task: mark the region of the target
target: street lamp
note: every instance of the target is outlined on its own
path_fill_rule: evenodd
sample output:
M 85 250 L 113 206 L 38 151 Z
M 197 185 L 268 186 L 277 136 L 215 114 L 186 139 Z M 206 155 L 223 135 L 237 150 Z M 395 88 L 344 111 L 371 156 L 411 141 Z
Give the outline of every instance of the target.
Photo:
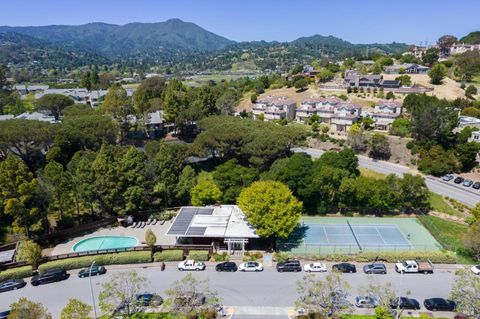
M 92 283 L 92 269 L 95 264 L 95 261 L 93 261 L 90 267 L 89 272 L 89 279 L 91 294 L 93 307 L 94 319 L 97 319 L 96 308 L 94 294 Z

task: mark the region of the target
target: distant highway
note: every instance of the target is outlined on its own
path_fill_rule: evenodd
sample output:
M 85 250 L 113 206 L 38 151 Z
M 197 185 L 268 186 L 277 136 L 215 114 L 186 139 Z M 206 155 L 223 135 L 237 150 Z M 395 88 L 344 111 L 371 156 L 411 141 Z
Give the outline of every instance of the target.
M 394 174 L 401 176 L 405 173 L 420 174 L 425 177 L 425 182 L 430 190 L 435 193 L 452 198 L 471 207 L 475 206 L 480 200 L 480 191 L 455 184 L 452 182 L 446 182 L 438 178 L 432 176 L 424 175 L 408 167 L 383 161 L 375 160 L 364 156 L 358 155 L 359 165 L 360 166 L 382 174 Z M 303 152 L 309 155 L 313 158 L 318 158 L 325 152 L 317 149 L 300 147 L 291 149 L 294 152 Z

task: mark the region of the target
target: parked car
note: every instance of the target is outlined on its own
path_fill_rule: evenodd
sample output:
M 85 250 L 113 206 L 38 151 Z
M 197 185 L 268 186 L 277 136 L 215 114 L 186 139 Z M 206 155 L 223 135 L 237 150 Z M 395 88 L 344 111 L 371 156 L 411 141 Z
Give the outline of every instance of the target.
M 472 266 L 471 269 L 472 272 L 478 275 L 480 275 L 480 265 L 474 265 L 476 266 Z
M 278 272 L 298 272 L 302 271 L 302 268 L 299 261 L 297 260 L 288 260 L 286 261 L 277 263 L 276 268 Z
M 187 260 L 180 262 L 178 265 L 178 269 L 181 271 L 201 271 L 205 270 L 206 266 L 205 263 L 201 262 L 197 262 L 193 260 Z
M 0 292 L 4 292 L 8 291 L 15 290 L 22 288 L 26 285 L 26 282 L 22 279 L 10 279 L 0 283 Z
M 419 302 L 415 299 L 405 297 L 401 297 L 399 298 L 395 298 L 395 299 L 391 301 L 390 306 L 391 308 L 396 309 L 401 309 L 418 310 L 421 308 Z
M 327 272 L 327 268 L 324 264 L 316 262 L 316 263 L 305 264 L 303 268 L 305 272 Z
M 143 306 L 150 307 L 157 307 L 163 304 L 163 298 L 160 296 L 156 294 L 152 293 L 145 293 L 137 295 L 137 300 L 138 304 Z
M 360 308 L 374 308 L 380 305 L 378 301 L 375 297 L 369 296 L 357 296 L 355 300 L 355 305 Z
M 41 284 L 46 284 L 60 281 L 68 279 L 70 276 L 64 269 L 60 268 L 56 268 L 54 269 L 48 270 L 35 276 L 31 278 L 31 283 L 33 286 L 37 286 Z
M 406 261 L 400 262 L 395 264 L 395 270 L 399 273 L 417 273 L 432 274 L 434 271 L 434 267 L 430 260 L 424 261 L 408 260 L 404 260 Z
M 459 176 L 454 179 L 454 183 L 459 184 L 463 183 L 464 182 L 464 178 Z
M 387 272 L 386 266 L 384 264 L 380 263 L 372 263 L 374 264 L 369 264 L 364 266 L 363 269 L 364 273 L 369 274 L 386 274 Z
M 10 310 L 5 310 L 7 311 L 0 311 L 0 319 L 7 319 L 10 313 Z
M 220 271 L 234 272 L 238 270 L 237 265 L 233 262 L 224 262 L 216 265 L 216 271 L 222 272 Z
M 245 272 L 259 272 L 264 270 L 262 269 L 264 269 L 262 264 L 257 262 L 245 262 L 241 264 L 240 264 L 238 268 L 240 271 Z
M 352 264 L 348 263 L 339 263 L 341 264 L 336 264 L 332 266 L 332 270 L 344 273 L 356 273 L 356 266 Z
M 466 187 L 468 187 L 472 186 L 473 182 L 473 181 L 469 179 L 465 179 L 462 185 Z
M 425 308 L 431 311 L 455 311 L 456 307 L 456 303 L 453 301 L 441 298 L 431 298 L 425 300 L 424 303 Z
M 93 276 L 102 275 L 106 273 L 107 271 L 105 267 L 104 266 L 96 265 L 91 266 L 91 267 L 83 269 L 78 273 L 78 277 L 82 278 L 87 277 L 91 275 Z
M 480 189 L 480 182 L 475 182 L 472 186 L 472 188 L 477 189 L 477 190 Z
M 442 178 L 442 180 L 447 181 L 447 182 L 455 178 L 454 177 L 452 174 L 446 174 L 448 175 L 444 175 Z

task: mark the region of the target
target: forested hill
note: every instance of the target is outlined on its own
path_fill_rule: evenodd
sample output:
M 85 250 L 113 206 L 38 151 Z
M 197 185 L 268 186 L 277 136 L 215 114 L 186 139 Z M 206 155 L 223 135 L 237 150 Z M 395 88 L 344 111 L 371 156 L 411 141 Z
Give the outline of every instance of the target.
M 459 40 L 459 42 L 463 43 L 474 44 L 480 44 L 480 31 L 474 31 L 476 32 L 472 32 L 467 35 Z
M 0 27 L 0 32 L 14 32 L 27 35 L 59 45 L 65 45 L 82 50 L 88 50 L 109 57 L 118 57 L 134 55 L 141 51 L 149 52 L 155 50 L 168 50 L 211 51 L 222 49 L 235 42 L 207 31 L 193 23 L 185 22 L 178 19 L 172 19 L 164 22 L 154 23 L 130 23 L 123 26 L 103 23 L 91 23 L 77 26 L 55 25 L 36 27 L 12 27 L 4 26 Z

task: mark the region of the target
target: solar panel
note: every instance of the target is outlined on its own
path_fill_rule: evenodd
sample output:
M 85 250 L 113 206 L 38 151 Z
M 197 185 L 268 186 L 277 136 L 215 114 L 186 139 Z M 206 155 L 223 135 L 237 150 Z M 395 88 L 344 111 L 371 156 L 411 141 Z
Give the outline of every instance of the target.
M 167 234 L 170 235 L 203 235 L 205 231 L 206 227 L 191 227 L 192 231 L 189 230 L 189 227 L 195 215 L 212 215 L 215 208 L 205 208 L 187 207 L 183 207 L 178 214 L 169 230 Z

